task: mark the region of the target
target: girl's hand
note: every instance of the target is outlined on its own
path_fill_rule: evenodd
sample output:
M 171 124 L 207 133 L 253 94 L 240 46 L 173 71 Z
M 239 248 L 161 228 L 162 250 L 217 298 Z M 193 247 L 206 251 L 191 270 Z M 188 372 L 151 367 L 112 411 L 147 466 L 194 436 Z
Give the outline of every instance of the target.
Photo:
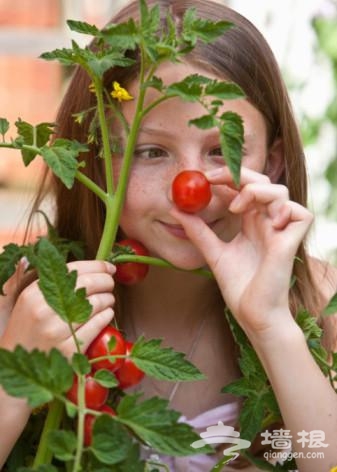
M 308 230 L 313 219 L 312 215 L 307 209 L 296 203 L 289 200 L 288 190 L 285 186 L 271 183 L 268 177 L 246 168 L 241 168 L 241 184 L 229 206 L 230 212 L 241 217 L 241 230 L 230 242 L 224 242 L 196 215 L 185 214 L 173 208 L 171 213 L 183 226 L 187 235 L 204 256 L 217 281 L 227 305 L 248 335 L 264 333 L 284 323 L 287 319 L 293 322 L 289 309 L 288 296 L 293 264 L 298 247 Z M 227 185 L 235 189 L 228 167 L 225 167 L 205 174 L 212 185 Z
M 59 317 L 46 302 L 38 286 L 39 281 L 35 280 L 22 291 L 12 309 L 5 329 L 0 340 L 1 347 L 12 349 L 19 344 L 29 350 L 36 348 L 47 352 L 54 347 L 59 349 L 65 355 L 69 357 L 75 350 L 75 345 L 68 324 Z M 114 286 L 113 275 L 116 267 L 106 262 L 100 261 L 76 261 L 68 264 L 69 270 L 77 270 L 77 287 L 85 287 L 88 300 L 93 308 L 90 319 L 84 323 L 74 325 L 78 339 L 82 342 L 81 347 L 84 352 L 91 342 L 108 323 L 112 320 L 114 313 L 112 308 L 114 304 L 114 297 L 112 293 Z M 13 299 L 8 292 L 9 300 Z

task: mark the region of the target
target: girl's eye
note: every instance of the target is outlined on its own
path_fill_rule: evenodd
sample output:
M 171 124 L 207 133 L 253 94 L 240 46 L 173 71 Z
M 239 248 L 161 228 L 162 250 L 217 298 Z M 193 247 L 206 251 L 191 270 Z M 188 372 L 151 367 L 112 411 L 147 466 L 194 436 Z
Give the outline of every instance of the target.
M 144 148 L 136 149 L 135 152 L 135 157 L 146 159 L 152 159 L 166 157 L 168 156 L 168 152 L 158 147 L 152 147 L 150 148 Z
M 223 154 L 221 148 L 222 147 L 217 147 L 215 148 L 211 150 L 210 149 L 209 155 L 212 156 L 223 156 Z

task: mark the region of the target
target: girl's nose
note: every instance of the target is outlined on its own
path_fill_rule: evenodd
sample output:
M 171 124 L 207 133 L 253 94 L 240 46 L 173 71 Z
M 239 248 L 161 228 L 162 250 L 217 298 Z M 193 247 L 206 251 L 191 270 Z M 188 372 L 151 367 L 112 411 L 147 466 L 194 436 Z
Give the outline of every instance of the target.
M 166 183 L 167 187 L 167 197 L 171 203 L 173 202 L 172 193 L 172 185 L 173 181 L 178 174 L 183 171 L 188 170 L 197 170 L 203 173 L 206 169 L 202 164 L 201 158 L 197 155 L 193 154 L 193 152 L 183 155 L 177 160 L 176 165 L 172 166 L 170 174 Z

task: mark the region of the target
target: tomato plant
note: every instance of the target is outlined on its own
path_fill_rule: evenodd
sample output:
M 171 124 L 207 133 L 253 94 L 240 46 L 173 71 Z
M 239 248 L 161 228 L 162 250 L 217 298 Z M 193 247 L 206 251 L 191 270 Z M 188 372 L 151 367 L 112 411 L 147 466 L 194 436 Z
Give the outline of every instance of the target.
M 119 382 L 119 386 L 122 390 L 137 384 L 142 380 L 144 376 L 144 372 L 136 366 L 134 362 L 130 359 L 126 358 L 123 364 L 115 373 L 116 378 Z M 130 341 L 126 341 L 126 354 L 128 355 L 132 352 L 133 343 Z
M 91 445 L 92 441 L 92 434 L 94 423 L 97 417 L 97 416 L 91 414 L 87 414 L 86 416 L 85 414 L 84 425 L 84 445 L 88 447 L 89 446 Z M 112 416 L 116 416 L 116 412 L 109 406 L 105 404 L 98 410 L 99 412 L 108 414 Z
M 109 389 L 101 385 L 89 374 L 85 378 L 85 401 L 86 407 L 93 409 L 99 409 L 106 401 L 108 397 Z M 78 405 L 78 378 L 75 374 L 73 383 L 70 389 L 67 393 L 67 398 L 74 403 Z
M 125 262 L 116 264 L 115 280 L 120 283 L 126 285 L 132 285 L 138 283 L 144 279 L 148 273 L 149 267 L 147 264 L 136 262 Z M 118 242 L 118 246 L 129 247 L 135 255 L 146 256 L 150 255 L 148 251 L 143 244 L 135 240 L 131 239 L 125 239 Z
M 175 204 L 182 211 L 189 213 L 195 213 L 202 210 L 209 204 L 212 195 L 210 184 L 205 176 L 202 172 L 195 170 L 185 170 L 177 174 L 172 183 L 172 197 Z
M 112 326 L 106 326 L 101 332 L 92 342 L 87 349 L 86 354 L 90 360 L 109 355 L 125 355 L 126 349 L 125 341 L 121 333 L 117 329 Z M 113 372 L 121 367 L 124 362 L 124 358 L 116 358 L 115 360 L 103 359 L 92 364 L 94 370 L 103 369 L 109 370 Z

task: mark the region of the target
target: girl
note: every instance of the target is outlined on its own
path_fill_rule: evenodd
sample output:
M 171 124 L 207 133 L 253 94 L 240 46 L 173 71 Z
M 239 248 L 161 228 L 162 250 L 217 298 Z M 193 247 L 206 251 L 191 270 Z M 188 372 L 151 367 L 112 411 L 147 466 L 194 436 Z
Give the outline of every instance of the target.
M 298 308 L 303 306 L 317 317 L 337 288 L 337 271 L 307 255 L 304 242 L 313 217 L 306 207 L 306 173 L 302 146 L 285 87 L 273 55 L 264 39 L 251 23 L 229 8 L 210 0 L 161 0 L 153 3 L 160 4 L 163 24 L 168 7 L 179 25 L 187 8 L 193 5 L 200 17 L 233 22 L 235 26 L 213 44 L 199 45 L 179 64 L 162 64 L 157 73 L 166 85 L 182 79 L 187 75 L 195 73 L 236 82 L 248 98 L 224 103 L 224 109 L 238 113 L 244 120 L 244 153 L 240 190 L 235 189 L 229 171 L 223 164 L 217 129 L 203 130 L 187 125 L 188 120 L 200 116 L 204 111 L 198 103 L 182 103 L 177 97 L 162 103 L 146 116 L 139 135 L 125 203 L 120 222 L 120 235 L 139 240 L 149 249 L 151 255 L 164 258 L 179 268 L 192 269 L 208 265 L 216 280 L 205 279 L 194 274 L 151 267 L 147 278 L 140 284 L 130 287 L 113 287 L 114 266 L 101 261 L 93 261 L 102 229 L 104 210 L 99 200 L 83 186 L 76 184 L 70 191 L 51 177 L 56 209 L 55 226 L 62 237 L 85 241 L 87 261 L 70 262 L 69 267 L 78 271 L 78 284 L 85 287 L 94 311 L 90 320 L 78 328 L 77 333 L 85 349 L 115 314 L 122 329 L 131 340 L 143 334 L 148 338 L 163 338 L 167 345 L 183 352 L 207 376 L 207 381 L 173 385 L 146 378 L 140 387 L 146 396 L 160 395 L 170 399 L 170 406 L 181 412 L 186 420 L 201 431 L 221 421 L 227 425 L 236 425 L 239 406 L 234 398 L 220 392 L 221 388 L 240 376 L 235 345 L 224 315 L 224 307 L 228 307 L 249 338 L 265 369 L 278 400 L 285 426 L 295 439 L 298 432 L 324 431 L 324 459 L 305 458 L 305 453 L 323 450 L 317 445 L 293 443 L 293 451 L 304 453 L 296 462 L 300 472 L 328 471 L 337 462 L 337 396 L 313 360 L 301 331 L 294 320 Z M 69 356 L 75 349 L 67 327 L 44 302 L 36 281 L 26 282 L 16 294 L 16 284 L 23 270 L 19 267 L 16 276 L 8 282 L 2 304 L 2 329 L 1 346 L 12 350 L 16 344 L 48 350 L 55 346 Z M 175 208 L 171 196 L 171 184 L 175 174 L 184 169 L 201 169 L 212 185 L 212 199 L 208 207 L 195 215 L 184 214 Z M 90 80 L 82 70 L 77 70 L 62 104 L 58 118 L 58 136 L 85 142 L 89 129 L 74 123 L 73 114 L 94 106 L 94 97 L 89 91 Z M 25 403 L 1 393 L 1 430 L 6 431 L 0 450 L 0 462 L 4 462 L 31 413 Z M 220 458 L 199 456 L 180 459 L 166 458 L 172 471 L 208 471 Z M 117 80 L 135 97 L 137 93 L 137 65 L 129 69 L 113 69 L 106 74 L 106 86 Z M 87 172 L 100 186 L 104 180 L 103 167 L 97 158 L 99 147 L 93 144 L 86 161 Z M 334 317 L 321 320 L 325 333 L 324 343 L 330 352 L 336 348 L 336 326 Z M 138 17 L 138 2 L 133 1 L 113 19 L 114 23 Z M 123 104 L 123 113 L 130 123 L 135 111 L 134 101 Z M 110 132 L 123 145 L 125 136 L 116 124 Z M 118 177 L 122 156 L 115 154 L 113 176 Z M 146 96 L 146 104 L 156 98 L 157 91 L 151 89 Z M 292 273 L 298 282 L 288 291 Z M 114 304 L 113 290 L 118 296 L 118 306 Z M 246 471 L 258 470 L 247 464 Z M 37 207 L 42 197 L 42 190 L 36 201 Z M 294 264 L 295 255 L 302 261 Z

